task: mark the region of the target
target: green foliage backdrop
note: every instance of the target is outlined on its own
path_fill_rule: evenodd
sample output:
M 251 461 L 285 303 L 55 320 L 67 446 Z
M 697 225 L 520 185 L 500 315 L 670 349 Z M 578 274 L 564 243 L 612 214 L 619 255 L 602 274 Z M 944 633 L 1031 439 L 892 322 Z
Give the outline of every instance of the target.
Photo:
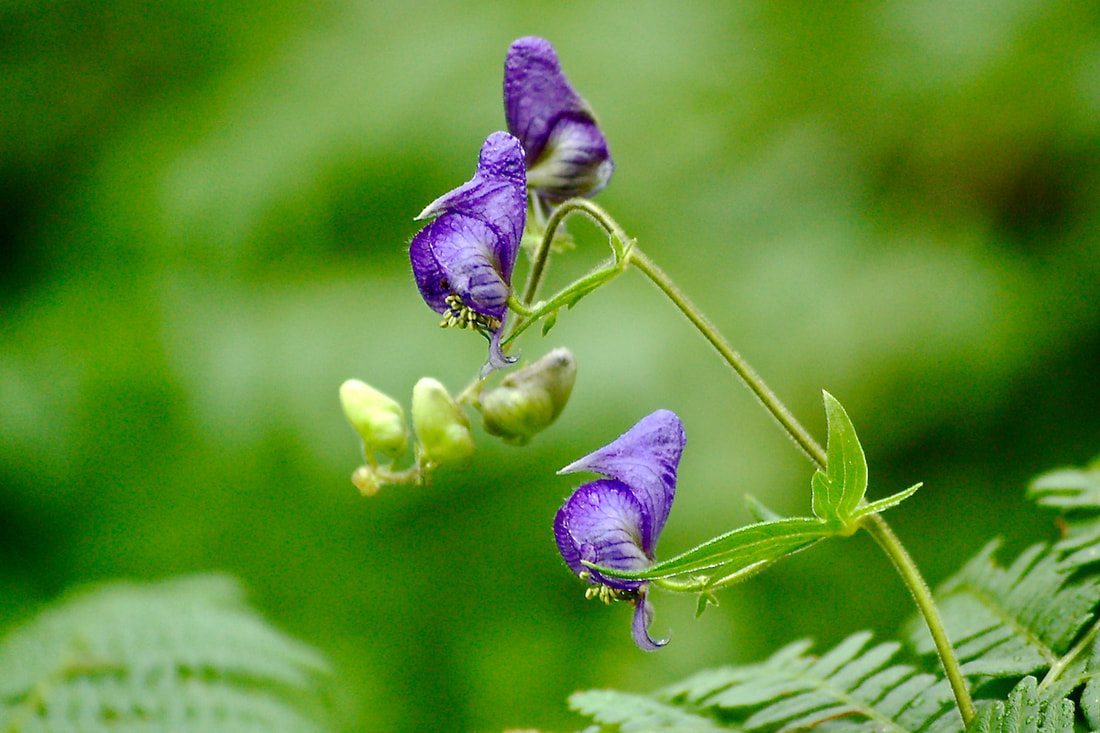
M 554 41 L 570 79 L 596 108 L 618 166 L 601 201 L 718 324 L 804 421 L 823 437 L 822 387 L 843 401 L 866 447 L 873 500 L 923 480 L 925 486 L 890 517 L 933 583 L 939 583 L 999 533 L 1011 558 L 1052 519 L 1024 502 L 1026 480 L 1051 466 L 1086 463 L 1100 448 L 1100 12 L 1094 2 L 932 2 L 540 4 L 355 2 L 112 3 L 30 0 L 0 9 L 0 632 L 77 584 L 120 577 L 141 580 L 216 570 L 238 576 L 268 620 L 326 654 L 333 668 L 335 717 L 349 730 L 495 730 L 509 725 L 568 731 L 584 724 L 564 703 L 574 690 L 608 686 L 644 692 L 724 661 L 759 661 L 800 636 L 827 650 L 864 627 L 891 637 L 908 611 L 905 593 L 866 539 L 820 547 L 720 595 L 722 604 L 695 622 L 692 599 L 661 598 L 653 633 L 675 632 L 667 650 L 646 656 L 631 645 L 626 610 L 589 604 L 554 550 L 549 523 L 573 481 L 552 473 L 661 406 L 678 411 L 689 433 L 677 501 L 660 547 L 666 557 L 748 520 L 741 495 L 750 492 L 781 513 L 806 514 L 811 467 L 642 278 L 629 274 L 563 315 L 544 345 L 533 335 L 522 344 L 531 357 L 565 343 L 580 362 L 574 399 L 558 423 L 521 452 L 481 434 L 475 463 L 422 489 L 394 489 L 365 501 L 348 481 L 359 456 L 335 397 L 341 380 L 359 376 L 403 401 L 422 374 L 460 389 L 485 355 L 480 339 L 438 330 L 408 276 L 404 249 L 423 205 L 469 177 L 481 139 L 503 125 L 500 90 L 504 50 L 514 37 L 535 33 Z M 597 234 L 578 225 L 579 249 L 551 275 L 583 271 L 605 252 Z

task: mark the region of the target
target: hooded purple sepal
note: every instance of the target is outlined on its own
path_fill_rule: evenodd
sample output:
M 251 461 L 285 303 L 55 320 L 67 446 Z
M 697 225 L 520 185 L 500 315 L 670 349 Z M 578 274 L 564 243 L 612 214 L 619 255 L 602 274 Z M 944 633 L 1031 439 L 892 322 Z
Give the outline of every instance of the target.
M 435 200 L 422 211 L 418 219 L 434 218 L 410 242 L 410 258 L 415 279 L 424 300 L 436 312 L 445 315 L 444 324 L 474 328 L 490 339 L 490 365 L 499 369 L 515 360 L 504 356 L 500 348 L 500 334 L 507 311 L 507 302 L 511 292 L 511 279 L 526 220 L 527 206 L 523 150 L 518 140 L 505 132 L 496 132 L 488 137 L 482 147 L 476 172 L 471 180 Z
M 638 529 L 647 522 L 645 511 L 630 487 L 612 479 L 602 479 L 584 485 L 577 489 L 558 511 L 554 523 L 555 538 L 563 558 L 572 571 L 577 575 L 588 574 L 589 582 L 627 591 L 637 589 L 643 582 L 603 576 L 584 565 L 582 561 L 617 570 L 632 571 L 643 570 L 652 564 L 654 558 L 642 548 Z
M 659 535 L 668 517 L 675 492 L 677 466 L 686 442 L 686 437 L 682 423 L 676 414 L 668 410 L 658 410 L 639 421 L 631 429 L 609 444 L 559 470 L 559 474 L 587 471 L 604 475 L 630 487 L 645 512 L 646 520 L 640 528 L 641 545 L 647 555 L 652 556 Z
M 544 39 L 531 36 L 518 39 L 509 48 L 505 64 L 504 90 L 505 112 L 509 131 L 520 140 L 526 152 L 527 185 L 548 199 L 559 200 L 575 196 L 592 196 L 605 188 L 615 168 L 607 144 L 590 106 L 573 88 L 562 71 L 557 55 L 552 45 Z
M 589 565 L 627 572 L 643 571 L 654 564 L 657 539 L 668 517 L 675 492 L 676 471 L 686 439 L 681 421 L 669 410 L 657 410 L 612 442 L 558 472 L 592 471 L 607 477 L 583 485 L 573 492 L 556 514 L 554 525 L 555 538 L 564 561 L 574 573 L 608 593 L 600 596 L 617 600 L 630 600 L 636 607 L 631 631 L 635 642 L 642 650 L 654 650 L 668 642 L 651 640 L 647 631 L 653 612 L 647 599 L 648 581 L 605 576 Z

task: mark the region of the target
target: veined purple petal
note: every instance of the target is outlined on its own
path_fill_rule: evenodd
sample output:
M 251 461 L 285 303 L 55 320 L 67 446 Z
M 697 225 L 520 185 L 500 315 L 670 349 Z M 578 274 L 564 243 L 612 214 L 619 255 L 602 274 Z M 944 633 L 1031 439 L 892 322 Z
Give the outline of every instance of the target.
M 553 129 L 544 148 L 543 152 L 527 171 L 527 183 L 535 190 L 552 193 L 554 197 L 563 199 L 575 196 L 592 196 L 605 188 L 614 170 L 614 166 L 604 137 L 595 123 L 589 120 L 566 117 L 561 117 Z
M 581 560 L 619 570 L 640 570 L 650 566 L 653 561 L 642 548 L 640 531 L 646 523 L 645 510 L 629 487 L 613 480 L 603 479 L 579 487 L 559 510 L 555 518 L 554 528 L 556 541 L 563 558 L 572 571 L 579 575 L 586 572 L 592 573 L 592 582 L 623 590 L 633 590 L 644 584 L 642 582 L 602 577 L 583 564 Z
M 588 471 L 604 475 L 626 485 L 634 494 L 643 510 L 644 521 L 640 528 L 641 547 L 647 556 L 653 557 L 658 537 L 668 517 L 675 492 L 677 468 L 686 440 L 682 422 L 672 411 L 658 410 L 639 421 L 635 426 L 614 441 L 560 470 L 559 474 Z
M 422 211 L 418 219 L 434 218 L 411 240 L 409 253 L 413 271 L 419 290 L 429 306 L 439 314 L 449 314 L 443 325 L 470 325 L 490 339 L 490 356 L 483 373 L 512 364 L 516 358 L 504 356 L 500 343 L 511 290 L 511 279 L 526 220 L 527 196 L 523 149 L 518 140 L 506 132 L 495 132 L 486 139 L 481 149 L 477 168 L 471 180 L 435 200 Z M 471 310 L 485 318 L 470 315 Z
M 478 166 L 472 179 L 433 201 L 417 216 L 418 220 L 454 213 L 480 219 L 498 235 L 487 242 L 497 263 L 503 280 L 510 281 L 523 232 L 527 213 L 526 178 L 523 159 L 524 153 L 518 140 L 506 132 L 495 132 L 486 139 L 480 151 Z
M 450 307 L 444 300 L 450 295 L 456 293 L 461 295 L 465 304 L 477 312 L 499 319 L 503 318 L 511 288 L 500 273 L 500 265 L 493 256 L 498 233 L 479 219 L 456 213 L 450 213 L 431 222 L 416 235 L 410 245 L 410 255 L 414 276 L 421 293 L 428 305 L 438 313 L 446 313 Z
M 504 89 L 505 113 L 509 131 L 519 139 L 526 153 L 526 163 L 531 187 L 548 197 L 561 199 L 576 195 L 593 195 L 606 186 L 614 166 L 604 138 L 589 105 L 573 88 L 562 71 L 556 52 L 548 41 L 537 36 L 517 39 L 509 48 L 505 64 Z
M 642 591 L 641 595 L 635 602 L 635 610 L 632 623 L 632 637 L 635 644 L 643 651 L 656 651 L 668 643 L 669 639 L 655 640 L 649 636 L 648 630 L 654 615 L 654 609 L 648 600 L 646 592 Z

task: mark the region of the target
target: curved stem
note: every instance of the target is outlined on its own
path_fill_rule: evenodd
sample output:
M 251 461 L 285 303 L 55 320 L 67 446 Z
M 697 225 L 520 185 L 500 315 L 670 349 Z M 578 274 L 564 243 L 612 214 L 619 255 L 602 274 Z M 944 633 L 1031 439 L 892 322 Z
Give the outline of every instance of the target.
M 1087 631 L 1069 651 L 1052 665 L 1038 687 L 1039 693 L 1058 680 L 1071 665 L 1092 647 L 1100 624 L 1100 618 L 1091 625 Z
M 721 334 L 665 273 L 635 246 L 628 255 L 627 259 L 660 288 L 716 350 L 804 453 L 820 468 L 824 469 L 826 462 L 826 453 L 823 449 L 755 372 L 745 359 L 731 347 Z
M 566 216 L 578 210 L 592 219 L 609 234 L 615 254 L 615 267 L 606 270 L 611 277 L 632 263 L 655 284 L 698 330 L 780 425 L 784 431 L 819 469 L 826 470 L 827 453 L 770 389 L 742 356 L 732 348 L 722 335 L 694 304 L 657 265 L 635 246 L 618 225 L 602 208 L 586 199 L 569 199 L 558 207 L 548 221 L 544 235 L 534 258 L 521 303 L 529 306 L 534 298 L 543 275 L 554 233 Z M 922 615 L 930 632 L 965 726 L 969 725 L 976 713 L 957 659 L 931 592 L 912 558 L 881 515 L 876 512 L 868 515 L 862 523 L 892 562 Z M 510 334 L 509 340 L 545 313 L 542 308 L 533 308 L 524 323 Z M 678 590 L 695 590 L 696 580 L 691 579 L 678 583 L 667 583 L 667 588 Z M 742 578 L 739 573 L 719 581 L 719 586 Z M 762 568 L 762 563 L 745 569 L 746 577 Z
M 532 261 L 532 264 L 520 303 L 529 305 L 533 302 L 544 274 L 556 230 L 567 217 L 574 212 L 584 213 L 613 238 L 613 245 L 620 254 L 619 246 L 627 241 L 626 235 L 614 220 L 599 206 L 583 198 L 573 198 L 565 201 L 555 209 L 547 222 L 544 233 Z
M 635 246 L 627 255 L 627 261 L 634 265 L 659 287 L 703 335 L 807 456 L 822 470 L 826 469 L 827 453 L 797 420 L 743 358 L 728 343 L 704 315 L 655 264 Z M 929 629 L 964 723 L 968 725 L 976 713 L 956 656 L 929 588 L 912 558 L 880 514 L 871 513 L 863 525 L 891 560 L 913 598 Z
M 912 558 L 880 514 L 872 513 L 867 518 L 863 525 L 891 560 L 904 581 L 925 620 L 932 637 L 965 726 L 969 726 L 976 713 L 957 659 L 941 619 L 931 591 Z

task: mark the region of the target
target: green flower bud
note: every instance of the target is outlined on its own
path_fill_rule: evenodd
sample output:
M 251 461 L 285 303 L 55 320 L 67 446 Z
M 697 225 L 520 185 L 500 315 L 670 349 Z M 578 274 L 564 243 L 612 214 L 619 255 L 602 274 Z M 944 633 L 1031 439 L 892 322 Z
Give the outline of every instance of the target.
M 382 482 L 377 472 L 377 469 L 365 465 L 360 467 L 352 474 L 352 482 L 359 490 L 363 496 L 368 497 L 376 495 L 381 488 Z
M 576 360 L 567 348 L 559 348 L 551 351 L 534 363 L 509 375 L 496 387 L 482 394 L 478 407 L 481 411 L 485 430 L 512 445 L 525 445 L 537 434 L 554 422 L 563 410 L 570 396 L 576 377 Z
M 408 441 L 408 433 L 402 408 L 397 402 L 361 381 L 352 379 L 344 382 L 340 389 L 340 398 L 346 417 L 362 438 L 365 458 L 373 462 L 373 454 L 377 452 L 395 458 L 405 452 Z
M 419 443 L 419 456 L 423 464 L 433 466 L 461 462 L 473 454 L 474 446 L 469 419 L 442 384 L 434 379 L 426 377 L 419 380 L 413 389 L 412 404 L 412 421 Z

